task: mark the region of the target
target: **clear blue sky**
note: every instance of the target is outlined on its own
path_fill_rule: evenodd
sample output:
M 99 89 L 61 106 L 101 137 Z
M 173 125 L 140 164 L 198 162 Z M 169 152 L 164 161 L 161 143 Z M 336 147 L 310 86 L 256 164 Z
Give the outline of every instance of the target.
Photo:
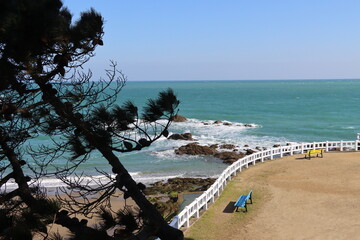
M 130 0 L 64 0 L 65 4 L 77 19 L 79 13 L 92 7 L 102 14 L 105 20 L 104 46 L 97 48 L 96 57 L 87 65 L 94 71 L 96 76 L 105 69 L 111 59 L 117 62 L 130 81 L 135 80 L 242 80 L 265 79 L 330 79 L 360 78 L 360 0 L 223 0 Z

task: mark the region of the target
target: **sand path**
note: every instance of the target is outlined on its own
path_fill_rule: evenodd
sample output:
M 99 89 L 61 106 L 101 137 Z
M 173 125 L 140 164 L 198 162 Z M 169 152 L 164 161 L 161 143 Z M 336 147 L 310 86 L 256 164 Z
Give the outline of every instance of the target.
M 211 208 L 186 232 L 187 239 L 199 240 L 204 239 L 296 239 L 360 239 L 360 153 L 344 153 L 333 152 L 324 154 L 324 158 L 314 158 L 310 160 L 304 159 L 302 155 L 291 156 L 261 163 L 244 171 L 228 184 L 224 192 Z M 251 188 L 254 192 L 254 204 L 249 206 L 249 213 L 233 212 L 232 204 L 240 194 L 245 194 Z

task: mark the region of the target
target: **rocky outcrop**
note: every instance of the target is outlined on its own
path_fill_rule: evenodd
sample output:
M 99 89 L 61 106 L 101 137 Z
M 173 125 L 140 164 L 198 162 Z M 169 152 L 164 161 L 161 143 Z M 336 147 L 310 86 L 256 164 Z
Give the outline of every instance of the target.
M 243 157 L 244 157 L 244 154 L 240 153 L 232 152 L 219 152 L 215 154 L 214 153 L 214 157 L 221 159 L 225 163 L 230 164 L 234 162 Z
M 191 141 L 193 140 L 192 135 L 191 133 L 184 133 L 182 134 L 172 134 L 172 135 L 168 137 L 168 139 L 177 140 L 184 140 Z
M 234 149 L 235 147 L 235 145 L 231 144 L 222 144 L 224 145 L 220 145 L 220 149 Z
M 246 149 L 246 155 L 250 155 L 256 152 L 255 150 L 251 149 Z
M 220 120 L 216 120 L 216 122 L 215 120 L 213 124 L 220 124 L 224 123 Z
M 159 181 L 152 184 L 144 190 L 144 192 L 149 200 L 153 203 L 156 208 L 162 215 L 166 220 L 170 220 L 177 213 L 179 209 L 179 205 L 182 201 L 182 193 L 205 191 L 214 183 L 216 179 L 210 178 L 174 178 L 167 181 Z
M 164 194 L 168 194 L 172 192 L 189 192 L 204 191 L 206 190 L 214 183 L 215 179 L 211 178 L 171 178 L 173 179 L 169 179 L 166 181 L 159 181 L 154 183 L 149 187 L 145 189 L 145 193 L 148 195 L 158 194 L 159 193 Z
M 175 114 L 177 115 L 173 115 L 175 116 L 171 118 L 171 121 L 176 122 L 184 122 L 188 120 L 184 117 L 178 114 Z
M 199 143 L 190 143 L 175 150 L 175 153 L 179 155 L 187 154 L 190 155 L 213 155 L 218 152 L 217 151 L 217 150 L 208 146 L 202 146 L 197 144 Z
M 212 156 L 216 158 L 221 159 L 224 163 L 229 164 L 230 164 L 245 156 L 245 154 L 243 153 L 239 153 L 235 151 L 219 151 L 216 149 L 219 145 L 206 146 L 202 146 L 197 143 L 190 143 L 175 150 L 175 153 L 179 155 L 187 154 L 190 155 L 203 155 Z M 227 147 L 230 149 L 236 146 L 229 144 L 225 145 L 221 145 L 226 148 Z

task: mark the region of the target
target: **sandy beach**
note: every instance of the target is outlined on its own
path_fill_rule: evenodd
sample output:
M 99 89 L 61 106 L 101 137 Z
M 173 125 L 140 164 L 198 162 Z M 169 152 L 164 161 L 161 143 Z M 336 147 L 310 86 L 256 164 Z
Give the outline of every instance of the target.
M 135 207 L 136 209 L 136 203 L 130 198 L 125 201 L 122 197 L 122 194 L 119 194 L 119 197 L 113 198 L 111 200 L 111 206 L 114 211 L 121 210 L 119 209 L 124 209 L 125 206 L 130 207 Z M 59 232 L 61 236 L 66 237 L 64 238 L 70 237 L 71 233 L 68 229 L 57 224 L 50 224 L 47 226 L 49 234 L 51 234 Z M 88 226 L 93 227 L 101 222 L 98 221 L 100 221 L 96 214 L 94 214 L 94 216 L 90 218 L 88 217 L 84 217 L 83 215 L 79 214 L 72 214 L 71 217 L 76 217 L 80 220 L 83 219 L 87 219 L 88 221 L 87 227 Z M 36 240 L 39 239 L 44 239 L 40 236 L 36 236 L 34 239 Z M 66 195 L 60 195 L 61 197 L 66 199 Z M 55 195 L 51 195 L 50 198 L 56 198 Z
M 353 239 L 358 239 L 360 235 L 360 177 L 360 153 L 348 152 L 343 153 L 335 152 L 325 153 L 324 158 L 304 159 L 304 155 L 289 156 L 284 158 L 258 164 L 238 174 L 236 178 L 228 184 L 226 190 L 208 211 L 186 231 L 187 240 L 214 239 Z M 249 212 L 235 212 L 231 206 L 240 194 L 245 194 L 249 189 L 253 189 L 254 204 L 248 206 Z

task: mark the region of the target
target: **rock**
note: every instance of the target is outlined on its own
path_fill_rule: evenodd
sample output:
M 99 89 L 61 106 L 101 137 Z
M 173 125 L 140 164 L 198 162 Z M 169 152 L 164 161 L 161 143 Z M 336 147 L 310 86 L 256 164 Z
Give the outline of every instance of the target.
M 210 178 L 175 178 L 171 179 L 168 179 L 168 181 L 162 181 L 156 182 L 147 187 L 144 191 L 151 203 L 153 203 L 156 208 L 160 213 L 167 221 L 171 219 L 177 213 L 179 209 L 179 205 L 183 201 L 182 194 L 186 192 L 197 192 L 206 190 L 214 183 L 216 179 Z
M 233 123 L 225 122 L 222 124 L 226 126 L 231 126 L 232 124 Z
M 215 124 L 219 124 L 224 123 L 220 120 L 218 120 L 213 123 Z
M 209 125 L 209 123 L 207 122 L 201 122 L 205 125 Z
M 249 145 L 244 145 L 244 147 L 249 147 Z
M 250 155 L 256 152 L 255 150 L 251 149 L 247 149 L 246 151 L 246 155 Z
M 175 150 L 175 153 L 179 155 L 187 154 L 190 155 L 213 155 L 218 152 L 217 151 L 217 150 L 208 146 L 203 146 L 199 145 L 196 143 L 191 143 L 184 146 L 182 146 L 178 149 Z
M 235 147 L 235 145 L 231 144 L 222 144 L 224 145 L 220 145 L 220 149 L 234 149 Z
M 272 146 L 274 147 L 274 148 L 282 146 L 280 144 L 276 144 Z
M 244 128 L 245 127 L 251 128 L 255 126 L 251 124 L 250 124 L 244 124 Z
M 184 122 L 188 120 L 184 117 L 178 114 L 176 114 L 172 119 L 171 117 L 171 121 L 176 122 Z
M 211 147 L 210 148 L 216 149 L 217 147 L 218 149 L 218 144 L 213 144 L 209 146 Z
M 261 151 L 263 150 L 263 148 L 258 146 L 256 146 L 255 149 Z
M 233 152 L 219 152 L 215 154 L 214 153 L 214 157 L 221 159 L 225 163 L 230 164 L 236 161 L 240 158 L 244 157 L 244 154 L 240 153 L 240 154 Z
M 183 192 L 187 192 L 204 191 L 210 187 L 214 182 L 217 179 L 209 178 L 171 178 L 173 179 L 168 179 L 168 181 L 159 181 L 154 183 L 149 187 L 145 189 L 145 193 L 146 195 L 163 194 L 169 194 L 176 192 L 176 193 Z
M 182 134 L 172 134 L 172 135 L 168 137 L 168 139 L 177 140 L 184 140 L 191 141 L 193 140 L 192 135 L 191 133 L 184 133 Z

